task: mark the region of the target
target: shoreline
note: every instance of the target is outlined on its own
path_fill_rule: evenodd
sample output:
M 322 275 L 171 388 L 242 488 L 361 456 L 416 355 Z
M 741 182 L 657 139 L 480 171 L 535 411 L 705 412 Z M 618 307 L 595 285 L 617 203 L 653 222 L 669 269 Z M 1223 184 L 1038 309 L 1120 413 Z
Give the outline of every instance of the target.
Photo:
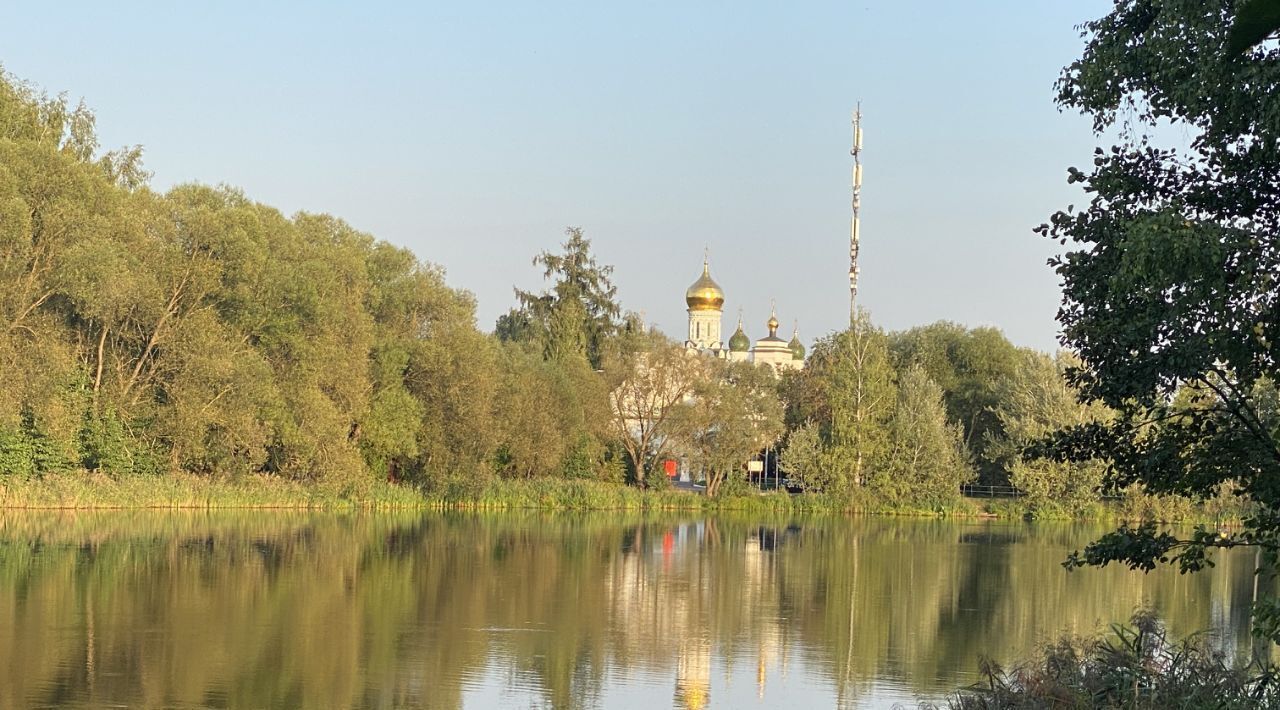
M 863 490 L 845 499 L 812 494 L 765 492 L 708 498 L 699 493 L 671 488 L 643 490 L 619 483 L 565 479 L 497 480 L 435 492 L 379 481 L 354 490 L 253 475 L 234 480 L 181 475 L 152 478 L 117 478 L 90 474 L 65 474 L 41 478 L 0 480 L 0 511 L 148 510 L 266 510 L 317 511 L 413 509 L 471 511 L 520 510 L 572 511 L 674 511 L 860 515 L 946 519 L 1001 520 L 1037 519 L 1070 522 L 1113 523 L 1153 520 L 1161 523 L 1235 525 L 1246 515 L 1242 510 L 1225 510 L 1185 500 L 1162 504 L 1148 501 L 1099 502 L 1082 512 L 1033 510 L 1020 500 L 959 497 L 942 505 L 888 501 Z

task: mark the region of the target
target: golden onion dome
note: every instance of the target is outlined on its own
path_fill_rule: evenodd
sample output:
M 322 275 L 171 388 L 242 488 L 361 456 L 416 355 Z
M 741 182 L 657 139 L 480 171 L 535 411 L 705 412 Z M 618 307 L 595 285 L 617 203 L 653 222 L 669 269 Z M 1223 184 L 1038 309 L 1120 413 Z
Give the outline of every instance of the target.
M 724 292 L 709 274 L 709 264 L 705 261 L 702 275 L 686 290 L 686 302 L 690 311 L 721 311 L 725 300 Z
M 776 332 L 780 324 L 776 317 L 776 314 L 771 314 L 770 318 L 767 322 L 767 326 L 769 331 L 770 337 L 776 337 Z

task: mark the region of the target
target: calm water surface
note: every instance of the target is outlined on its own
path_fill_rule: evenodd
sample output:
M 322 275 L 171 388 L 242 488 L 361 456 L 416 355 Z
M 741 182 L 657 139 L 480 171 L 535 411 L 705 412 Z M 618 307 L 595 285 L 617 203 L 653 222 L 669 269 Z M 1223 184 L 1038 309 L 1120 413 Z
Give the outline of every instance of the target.
M 980 655 L 1008 660 L 1065 631 L 1084 633 L 1129 616 L 1138 605 L 1153 605 L 1176 634 L 1213 628 L 1216 642 L 1231 653 L 1248 653 L 1247 614 L 1252 596 L 1251 556 L 1221 556 L 1210 573 L 1183 577 L 1168 570 L 1146 575 L 1113 569 L 1067 573 L 1059 565 L 1065 554 L 1101 531 L 1090 527 L 858 518 L 767 518 L 589 514 L 306 514 L 282 512 L 162 513 L 9 513 L 0 513 L 0 707 L 60 706 L 199 707 L 662 708 L 800 708 L 909 706 L 975 680 Z

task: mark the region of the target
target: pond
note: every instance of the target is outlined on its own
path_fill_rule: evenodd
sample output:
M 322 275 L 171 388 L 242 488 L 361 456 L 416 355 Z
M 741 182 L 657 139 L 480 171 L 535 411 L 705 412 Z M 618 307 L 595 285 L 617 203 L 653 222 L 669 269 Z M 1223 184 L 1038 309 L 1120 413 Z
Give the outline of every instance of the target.
M 1251 554 L 1218 555 L 1215 569 L 1187 577 L 1166 569 L 1146 575 L 1121 569 L 1063 571 L 1061 560 L 1103 530 L 1094 526 L 848 517 L 756 517 L 603 513 L 581 514 L 235 512 L 0 512 L 0 706 L 574 708 L 906 707 L 975 681 L 980 655 L 1010 661 L 1063 632 L 1090 633 L 1149 604 L 1177 635 L 1207 629 L 1228 653 L 1249 653 L 1247 622 L 1253 591 Z

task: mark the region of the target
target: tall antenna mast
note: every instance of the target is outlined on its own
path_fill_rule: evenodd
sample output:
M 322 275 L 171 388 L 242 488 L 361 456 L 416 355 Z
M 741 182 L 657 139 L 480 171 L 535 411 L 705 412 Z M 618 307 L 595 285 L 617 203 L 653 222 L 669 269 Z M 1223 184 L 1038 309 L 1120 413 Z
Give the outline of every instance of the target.
M 853 134 L 851 154 L 854 160 L 852 171 L 852 210 L 850 240 L 850 266 L 849 273 L 850 295 L 850 326 L 856 321 L 856 300 L 859 271 L 858 261 L 860 238 L 860 195 L 862 179 L 862 168 L 860 160 L 862 145 L 862 136 L 860 102 L 858 102 L 852 117 Z

